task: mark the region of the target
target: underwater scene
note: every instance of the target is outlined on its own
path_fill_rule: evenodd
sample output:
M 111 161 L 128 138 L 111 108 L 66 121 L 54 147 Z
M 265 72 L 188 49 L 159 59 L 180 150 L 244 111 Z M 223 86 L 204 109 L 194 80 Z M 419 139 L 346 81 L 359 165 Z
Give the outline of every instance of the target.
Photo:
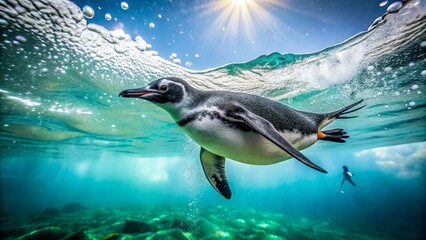
M 422 0 L 388 1 L 264 0 L 170 0 L 138 1 L 0 0 L 0 239 L 40 240 L 59 239 L 153 239 L 267 239 L 271 240 L 326 239 L 372 239 L 407 240 L 424 239 L 426 225 L 426 2 Z

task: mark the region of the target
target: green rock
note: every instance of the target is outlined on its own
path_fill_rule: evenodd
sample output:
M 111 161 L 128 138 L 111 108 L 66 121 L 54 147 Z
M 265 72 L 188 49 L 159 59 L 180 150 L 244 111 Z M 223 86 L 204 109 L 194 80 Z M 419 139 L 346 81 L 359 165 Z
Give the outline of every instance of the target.
M 150 237 L 155 235 L 154 234 L 150 232 L 148 233 L 140 234 L 136 235 L 132 235 L 132 238 L 130 239 L 135 240 L 140 240 L 153 239 Z
M 123 231 L 123 233 L 127 234 L 127 233 L 131 234 L 132 233 L 143 233 L 150 232 L 152 231 L 150 225 L 144 222 L 131 220 L 126 220 L 124 224 Z
M 239 238 L 235 238 L 235 239 L 248 240 L 265 239 L 266 239 L 267 235 L 266 236 L 265 231 L 261 230 L 254 229 L 251 229 L 244 231 L 239 234 Z
M 188 240 L 181 230 L 176 228 L 175 228 L 167 230 L 159 231 L 150 239 L 153 240 Z
M 180 229 L 185 232 L 189 232 L 194 230 L 194 222 L 189 220 L 181 219 L 176 219 L 172 224 L 171 228 L 176 228 Z
M 18 240 L 57 240 L 62 238 L 63 237 L 63 233 L 61 228 L 59 227 L 48 227 L 40 229 L 31 232 L 25 235 L 18 238 Z
M 196 238 L 202 238 L 210 236 L 215 236 L 217 231 L 220 231 L 220 228 L 217 226 L 204 219 L 200 219 L 196 224 L 194 227 L 193 233 Z
M 152 228 L 153 233 L 154 232 L 166 229 L 168 229 L 173 225 L 173 221 L 170 219 L 165 218 L 163 219 L 157 218 L 153 218 L 149 223 Z
M 79 232 L 75 233 L 71 235 L 64 239 L 67 240 L 90 240 L 90 238 L 84 233 L 86 232 Z
M 20 236 L 26 233 L 25 229 L 21 227 L 13 227 L 15 228 L 5 229 L 0 228 L 0 236 L 6 239 L 12 237 Z
M 120 235 L 116 233 L 113 233 L 109 234 L 102 239 L 103 240 L 118 240 L 120 236 Z
M 74 213 L 80 211 L 84 209 L 81 205 L 82 204 L 76 203 L 69 203 L 71 204 L 67 204 L 62 207 L 62 212 L 67 213 Z

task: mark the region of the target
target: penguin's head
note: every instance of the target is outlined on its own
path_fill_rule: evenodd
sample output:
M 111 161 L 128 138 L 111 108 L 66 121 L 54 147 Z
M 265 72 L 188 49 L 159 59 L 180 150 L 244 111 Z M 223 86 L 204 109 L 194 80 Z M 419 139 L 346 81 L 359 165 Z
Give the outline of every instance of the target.
M 186 96 L 196 91 L 188 83 L 181 79 L 176 77 L 168 77 L 156 80 L 150 83 L 144 87 L 124 90 L 119 93 L 119 97 L 134 98 L 138 98 L 146 100 L 158 105 L 161 107 L 166 108 L 171 106 L 178 105 L 184 101 L 188 96 Z

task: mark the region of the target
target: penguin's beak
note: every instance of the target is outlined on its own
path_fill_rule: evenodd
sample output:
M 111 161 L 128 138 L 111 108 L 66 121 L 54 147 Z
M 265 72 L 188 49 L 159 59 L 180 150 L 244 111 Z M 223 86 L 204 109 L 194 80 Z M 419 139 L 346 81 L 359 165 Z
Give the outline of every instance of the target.
M 119 97 L 132 98 L 140 98 L 145 95 L 147 94 L 154 93 L 158 93 L 154 90 L 151 90 L 144 87 L 141 88 L 129 89 L 124 90 L 119 93 Z

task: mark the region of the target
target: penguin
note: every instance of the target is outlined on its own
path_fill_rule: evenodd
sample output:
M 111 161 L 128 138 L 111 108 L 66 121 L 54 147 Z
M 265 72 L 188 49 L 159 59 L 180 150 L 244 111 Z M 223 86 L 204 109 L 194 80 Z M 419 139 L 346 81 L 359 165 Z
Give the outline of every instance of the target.
M 355 175 L 354 174 L 350 172 L 347 166 L 342 166 L 343 170 L 343 178 L 341 182 L 341 188 L 342 188 L 345 181 L 347 181 L 353 185 L 353 186 L 357 186 L 356 185 L 353 181 L 351 177 Z
M 328 173 L 323 168 L 310 161 L 306 156 L 299 151 L 312 145 L 319 140 L 343 143 L 348 136 L 343 129 L 321 130 L 336 119 L 352 118 L 357 116 L 343 116 L 365 107 L 366 105 L 352 109 L 364 100 L 360 100 L 339 110 L 328 113 L 311 113 L 297 110 L 275 101 L 260 96 L 238 92 L 224 91 L 203 91 L 190 86 L 185 80 L 175 77 L 167 77 L 156 80 L 141 88 L 127 89 L 120 92 L 119 97 L 144 99 L 166 110 L 178 125 L 192 139 L 201 146 L 200 157 L 202 166 L 205 174 L 212 187 L 226 199 L 230 199 L 232 194 L 228 182 L 225 169 L 225 158 L 243 163 L 255 165 L 269 165 L 293 158 L 312 168 L 321 172 Z

